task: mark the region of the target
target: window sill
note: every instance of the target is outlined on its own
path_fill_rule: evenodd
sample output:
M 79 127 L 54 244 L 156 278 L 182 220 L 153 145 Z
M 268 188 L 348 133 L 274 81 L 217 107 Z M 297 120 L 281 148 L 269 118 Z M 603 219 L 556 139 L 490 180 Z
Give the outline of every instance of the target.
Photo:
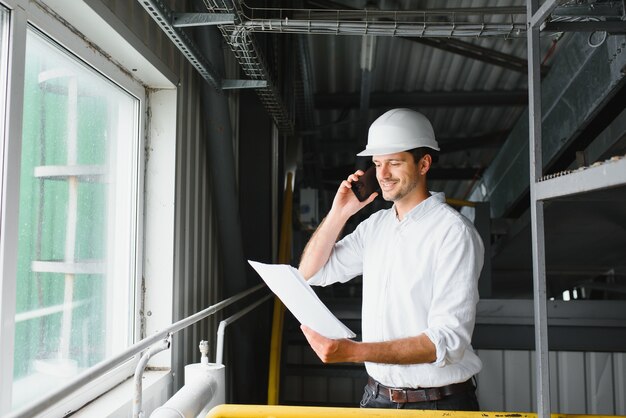
M 98 417 L 106 418 L 113 417 L 126 417 L 132 415 L 132 408 L 134 393 L 134 379 L 131 377 L 83 407 L 70 416 L 77 418 Z M 167 370 L 148 370 L 144 373 L 142 385 L 143 386 L 142 405 L 142 409 L 146 417 L 155 409 L 167 401 L 171 397 L 173 380 L 171 372 L 168 368 Z

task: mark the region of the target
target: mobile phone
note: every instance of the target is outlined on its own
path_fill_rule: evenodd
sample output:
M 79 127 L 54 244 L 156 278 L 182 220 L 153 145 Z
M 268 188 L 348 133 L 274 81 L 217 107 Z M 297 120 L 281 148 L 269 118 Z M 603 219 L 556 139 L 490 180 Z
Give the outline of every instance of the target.
M 351 189 L 354 193 L 360 202 L 367 200 L 373 192 L 379 191 L 379 185 L 376 176 L 376 169 L 375 165 L 371 165 L 365 172 L 357 181 L 351 183 Z

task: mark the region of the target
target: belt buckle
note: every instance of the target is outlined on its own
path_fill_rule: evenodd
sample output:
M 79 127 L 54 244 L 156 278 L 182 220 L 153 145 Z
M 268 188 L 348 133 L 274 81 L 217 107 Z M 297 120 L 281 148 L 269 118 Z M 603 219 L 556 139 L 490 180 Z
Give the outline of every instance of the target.
M 445 396 L 441 389 L 442 388 L 436 387 L 438 388 L 433 388 L 433 389 L 432 393 L 428 393 L 426 394 L 429 400 L 435 401 L 443 399 Z
M 403 389 L 392 388 L 388 388 L 389 395 L 389 399 L 393 402 L 398 403 L 407 403 L 408 401 L 408 395 L 407 390 Z M 402 399 L 397 399 L 396 395 L 400 395 L 401 394 Z

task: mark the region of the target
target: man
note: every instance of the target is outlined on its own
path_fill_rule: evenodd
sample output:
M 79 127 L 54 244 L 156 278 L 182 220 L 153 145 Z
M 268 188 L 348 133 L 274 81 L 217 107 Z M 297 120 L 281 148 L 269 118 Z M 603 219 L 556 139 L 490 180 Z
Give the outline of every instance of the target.
M 478 297 L 477 282 L 483 264 L 484 248 L 477 231 L 466 218 L 446 204 L 443 193 L 429 193 L 425 179 L 433 161 L 432 154 L 439 150 L 431 124 L 422 114 L 408 109 L 394 109 L 380 116 L 369 128 L 367 148 L 358 156 L 372 156 L 383 198 L 394 203 L 391 209 L 378 211 L 357 226 L 354 232 L 337 242 L 339 234 L 349 218 L 374 200 L 377 192 L 361 203 L 351 191 L 352 183 L 365 173 L 359 170 L 349 176 L 339 187 L 328 215 L 319 226 L 304 250 L 299 270 L 311 285 L 327 285 L 337 282 L 345 282 L 358 275 L 363 275 L 362 342 L 328 339 L 303 325 L 302 330 L 313 349 L 323 362 L 364 362 L 369 376 L 361 406 L 420 409 L 479 410 L 472 378 L 483 365 L 470 346 Z

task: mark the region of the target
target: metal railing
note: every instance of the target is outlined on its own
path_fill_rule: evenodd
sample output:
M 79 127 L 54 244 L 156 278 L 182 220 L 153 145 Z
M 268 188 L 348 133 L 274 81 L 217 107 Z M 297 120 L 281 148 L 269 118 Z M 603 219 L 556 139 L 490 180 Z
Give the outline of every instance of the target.
M 266 295 L 250 305 L 229 317 L 223 320 L 219 324 L 217 334 L 216 353 L 216 357 L 215 364 L 224 364 L 223 362 L 224 340 L 226 327 L 239 319 L 259 306 L 273 296 L 271 293 Z
M 174 323 L 160 331 L 138 342 L 111 358 L 96 365 L 80 374 L 68 384 L 49 394 L 40 400 L 8 415 L 4 418 L 29 418 L 41 413 L 52 406 L 58 403 L 93 380 L 99 377 L 132 358 L 157 342 L 219 311 L 253 293 L 265 287 L 263 283 L 249 289 L 215 304 L 193 315 Z

